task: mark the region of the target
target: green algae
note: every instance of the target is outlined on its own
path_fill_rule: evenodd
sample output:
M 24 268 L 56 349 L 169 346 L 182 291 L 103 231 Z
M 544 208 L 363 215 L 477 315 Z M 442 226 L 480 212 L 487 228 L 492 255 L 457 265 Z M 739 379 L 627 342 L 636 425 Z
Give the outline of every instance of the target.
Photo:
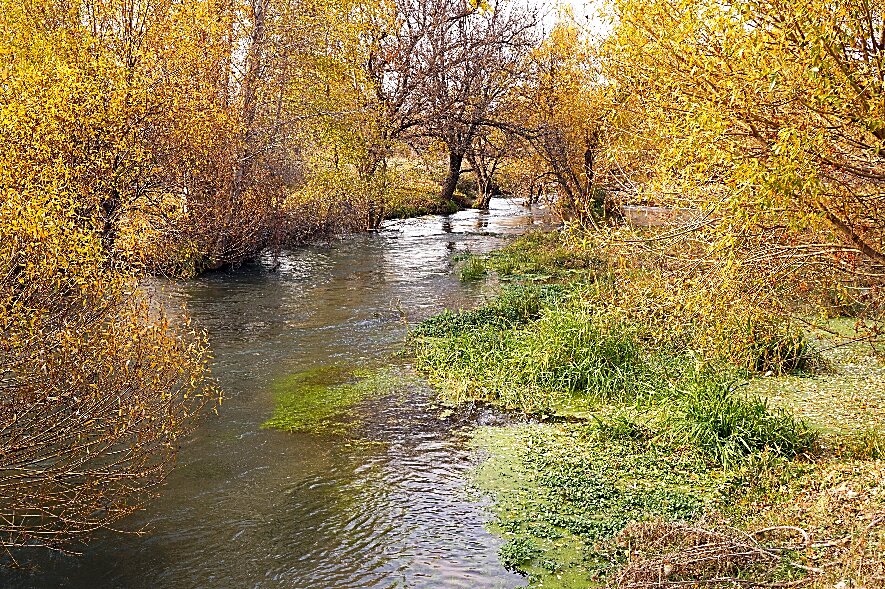
M 630 522 L 657 519 L 668 521 L 694 521 L 721 497 L 726 481 L 722 468 L 712 468 L 702 454 L 691 449 L 673 446 L 629 429 L 614 427 L 604 418 L 589 424 L 526 424 L 514 426 L 481 428 L 476 432 L 472 443 L 489 456 L 475 474 L 475 486 L 493 498 L 496 519 L 492 530 L 506 539 L 500 555 L 506 565 L 529 576 L 532 586 L 563 588 L 601 586 L 612 572 L 626 560 L 629 551 L 619 542 L 619 534 Z
M 361 402 L 368 399 L 388 396 L 400 388 L 410 377 L 403 374 L 393 366 L 377 369 L 356 368 L 339 365 L 329 365 L 295 373 L 278 379 L 272 384 L 276 402 L 272 416 L 262 424 L 262 428 L 296 432 L 347 434 L 359 422 L 356 410 Z

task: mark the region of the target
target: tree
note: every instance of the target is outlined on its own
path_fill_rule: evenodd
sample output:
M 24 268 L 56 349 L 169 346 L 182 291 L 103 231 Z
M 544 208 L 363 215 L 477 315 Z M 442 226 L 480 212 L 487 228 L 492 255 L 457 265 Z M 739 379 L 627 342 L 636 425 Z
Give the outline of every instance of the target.
M 495 180 L 500 167 L 506 158 L 515 154 L 514 147 L 516 139 L 513 133 L 497 128 L 488 128 L 480 131 L 465 154 L 466 158 L 477 180 L 477 196 L 474 206 L 480 209 L 488 209 L 493 196 L 500 194 L 501 188 Z
M 0 140 L 5 146 L 0 158 L 0 544 L 7 548 L 39 546 L 64 549 L 136 510 L 154 492 L 171 466 L 179 443 L 212 393 L 201 386 L 206 362 L 205 341 L 181 318 L 171 320 L 137 283 L 137 273 L 119 249 L 118 221 L 125 215 L 136 215 L 153 188 L 150 156 L 141 142 L 145 95 L 136 93 L 130 61 L 116 59 L 100 50 L 92 33 L 79 23 L 83 7 L 43 2 L 0 2 Z
M 510 110 L 514 130 L 528 145 L 544 178 L 555 184 L 559 198 L 558 205 L 566 214 L 575 215 L 594 224 L 603 219 L 618 219 L 619 211 L 614 196 L 620 189 L 617 159 L 623 165 L 625 152 L 620 131 L 620 119 L 624 114 L 624 106 L 619 103 L 618 90 L 604 75 L 598 48 L 569 14 L 565 12 L 531 57 L 529 82 L 517 88 Z
M 885 263 L 885 90 L 882 73 L 885 63 L 885 26 L 880 5 L 853 0 L 820 3 L 804 0 L 736 0 L 725 2 L 659 0 L 643 3 L 627 0 L 617 3 L 617 31 L 608 50 L 610 62 L 609 74 L 639 101 L 657 136 L 663 138 L 660 171 L 665 177 L 698 186 L 715 182 L 728 186 L 726 196 L 707 190 L 707 201 L 694 204 L 726 213 L 738 226 L 754 229 L 787 225 L 795 230 L 829 228 L 851 251 L 880 265 Z
M 394 18 L 390 6 L 373 0 L 356 0 L 342 3 L 301 2 L 297 20 L 303 38 L 310 40 L 302 44 L 295 54 L 297 73 L 291 80 L 288 92 L 291 106 L 298 114 L 294 127 L 298 130 L 305 164 L 308 169 L 307 185 L 303 191 L 325 194 L 326 199 L 345 201 L 362 215 L 364 229 L 377 229 L 384 218 L 388 185 L 388 159 L 395 142 L 395 113 L 379 91 L 376 68 L 381 41 L 388 33 Z
M 448 201 L 453 198 L 465 156 L 483 129 L 503 126 L 503 121 L 497 118 L 499 106 L 511 88 L 524 80 L 526 57 L 536 42 L 535 31 L 539 20 L 536 12 L 503 0 L 494 4 L 471 3 L 465 0 L 404 0 L 399 12 L 404 20 L 402 37 L 398 44 L 408 49 L 410 58 L 397 69 L 398 75 L 415 82 L 415 90 L 410 99 L 417 101 L 409 110 L 417 116 L 413 126 L 419 134 L 439 140 L 446 146 L 448 154 L 448 172 L 442 188 L 441 198 Z

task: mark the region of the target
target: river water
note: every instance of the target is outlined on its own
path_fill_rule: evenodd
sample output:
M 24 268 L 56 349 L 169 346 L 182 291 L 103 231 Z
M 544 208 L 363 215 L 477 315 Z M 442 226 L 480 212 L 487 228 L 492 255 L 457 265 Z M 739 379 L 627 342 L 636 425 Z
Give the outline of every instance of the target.
M 452 255 L 463 251 L 486 252 L 512 236 L 544 222 L 543 213 L 497 199 L 489 212 L 466 211 L 447 217 L 434 216 L 388 223 L 380 233 L 361 235 L 285 253 L 274 273 L 268 264 L 208 275 L 170 288 L 170 295 L 185 305 L 196 323 L 208 331 L 213 354 L 213 373 L 226 395 L 218 416 L 207 417 L 181 451 L 178 465 L 159 496 L 144 512 L 124 522 L 124 528 L 145 530 L 143 535 L 103 533 L 77 557 L 44 554 L 22 561 L 22 570 L 0 572 L 0 587 L 141 588 L 234 588 L 273 587 L 331 589 L 381 587 L 490 589 L 522 586 L 525 580 L 503 569 L 496 555 L 501 541 L 486 531 L 487 507 L 469 490 L 469 474 L 478 459 L 465 444 L 469 431 L 478 423 L 496 423 L 505 418 L 485 410 L 461 410 L 450 416 L 434 404 L 432 390 L 411 378 L 392 394 L 363 401 L 349 418 L 358 421 L 358 435 L 350 439 L 334 432 L 290 432 L 261 428 L 276 406 L 273 383 L 287 375 L 330 364 L 369 366 L 387 362 L 402 346 L 406 332 L 403 316 L 413 322 L 444 309 L 471 306 L 487 295 L 480 284 L 462 284 L 452 272 Z M 394 359 L 395 370 L 408 373 L 408 363 Z

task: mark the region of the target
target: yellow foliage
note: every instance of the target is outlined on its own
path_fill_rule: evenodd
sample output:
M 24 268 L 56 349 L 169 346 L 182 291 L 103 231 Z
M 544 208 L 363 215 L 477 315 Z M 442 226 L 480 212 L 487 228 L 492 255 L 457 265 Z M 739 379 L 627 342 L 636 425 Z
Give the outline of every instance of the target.
M 0 167 L 0 392 L 0 546 L 64 546 L 112 524 L 139 507 L 169 471 L 178 442 L 212 392 L 201 387 L 206 358 L 206 342 L 181 317 L 171 324 L 161 307 L 137 282 L 130 253 L 120 250 L 115 239 L 122 215 L 137 215 L 151 197 L 154 157 L 137 122 L 157 107 L 155 91 L 131 68 L 132 46 L 121 45 L 117 54 L 99 49 L 100 34 L 87 30 L 76 7 L 46 2 L 1 1 L 0 8 Z M 109 36 L 115 26 L 105 23 L 96 29 Z

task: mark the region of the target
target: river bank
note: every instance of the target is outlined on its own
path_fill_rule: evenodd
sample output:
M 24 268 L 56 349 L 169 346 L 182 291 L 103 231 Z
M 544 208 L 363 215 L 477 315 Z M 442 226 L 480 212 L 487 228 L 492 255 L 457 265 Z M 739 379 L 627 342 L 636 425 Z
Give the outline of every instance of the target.
M 529 413 L 535 422 L 480 429 L 473 443 L 489 457 L 478 471 L 476 485 L 494 498 L 495 530 L 506 542 L 500 552 L 504 565 L 526 575 L 534 587 L 792 586 L 837 587 L 880 586 L 885 578 L 885 477 L 882 394 L 885 365 L 870 341 L 856 341 L 851 319 L 812 321 L 802 333 L 784 332 L 790 346 L 762 346 L 749 339 L 746 350 L 728 349 L 728 357 L 748 359 L 745 365 L 707 359 L 690 348 L 696 334 L 710 326 L 694 325 L 668 346 L 652 338 L 649 325 L 613 302 L 613 279 L 593 249 L 567 244 L 551 233 L 524 236 L 497 253 L 462 260 L 461 278 L 480 281 L 492 274 L 505 285 L 501 295 L 476 310 L 435 316 L 418 326 L 411 337 L 418 367 L 453 405 L 482 401 Z M 735 338 L 729 348 L 744 345 Z

